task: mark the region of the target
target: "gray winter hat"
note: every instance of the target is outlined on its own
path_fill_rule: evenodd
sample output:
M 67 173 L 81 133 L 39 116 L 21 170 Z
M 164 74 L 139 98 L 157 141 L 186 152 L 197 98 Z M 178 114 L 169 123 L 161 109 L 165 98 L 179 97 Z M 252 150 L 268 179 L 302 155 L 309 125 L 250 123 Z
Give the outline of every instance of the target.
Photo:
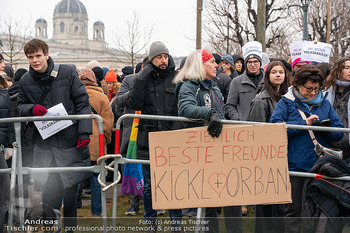
M 165 45 L 161 42 L 160 41 L 156 41 L 152 43 L 150 47 L 149 55 L 149 59 L 150 61 L 155 57 L 160 54 L 168 54 L 169 56 L 169 51 Z

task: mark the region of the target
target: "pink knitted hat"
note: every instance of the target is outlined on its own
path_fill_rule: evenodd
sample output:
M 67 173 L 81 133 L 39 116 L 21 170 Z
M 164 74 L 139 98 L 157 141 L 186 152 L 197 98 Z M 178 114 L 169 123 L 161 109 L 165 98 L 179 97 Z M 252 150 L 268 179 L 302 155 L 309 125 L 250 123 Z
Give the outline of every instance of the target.
M 301 58 L 299 58 L 295 59 L 292 63 L 292 67 L 293 69 L 295 65 L 300 62 L 304 62 L 310 64 L 310 61 L 302 61 Z

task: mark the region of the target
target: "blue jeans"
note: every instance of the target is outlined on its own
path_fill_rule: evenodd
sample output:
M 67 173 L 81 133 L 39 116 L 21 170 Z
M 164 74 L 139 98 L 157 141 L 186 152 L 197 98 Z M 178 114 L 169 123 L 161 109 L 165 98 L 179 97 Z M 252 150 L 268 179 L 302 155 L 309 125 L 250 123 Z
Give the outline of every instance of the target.
M 144 207 L 144 219 L 150 221 L 154 223 L 157 217 L 157 211 L 152 208 L 152 198 L 151 189 L 150 170 L 150 166 L 148 165 L 142 165 L 142 171 L 144 179 L 143 199 Z M 171 219 L 175 219 L 180 220 L 182 219 L 182 213 L 181 209 L 175 209 L 173 210 L 169 210 L 169 215 Z
M 93 174 L 91 178 L 90 177 L 91 195 L 91 211 L 93 216 L 97 216 L 101 214 L 101 187 L 97 180 L 98 174 L 99 173 L 91 173 Z

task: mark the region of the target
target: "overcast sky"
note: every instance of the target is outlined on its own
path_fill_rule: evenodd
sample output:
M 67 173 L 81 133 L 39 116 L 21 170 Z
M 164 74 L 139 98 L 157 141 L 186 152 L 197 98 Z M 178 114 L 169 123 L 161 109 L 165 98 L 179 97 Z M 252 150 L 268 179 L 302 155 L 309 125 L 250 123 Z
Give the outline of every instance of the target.
M 92 29 L 93 23 L 99 20 L 103 22 L 105 26 L 105 35 L 106 41 L 111 47 L 115 47 L 112 40 L 116 33 L 125 33 L 127 30 L 126 25 L 126 21 L 132 17 L 134 10 L 137 14 L 142 25 L 149 29 L 153 24 L 155 28 L 151 41 L 159 40 L 165 43 L 169 50 L 171 55 L 176 56 L 185 56 L 195 49 L 196 11 L 196 0 L 80 0 L 85 6 L 87 10 L 89 21 L 89 39 L 92 39 Z M 53 26 L 52 21 L 53 14 L 55 7 L 61 0 L 7 0 L 1 1 L 0 14 L 0 20 L 8 19 L 10 16 L 15 19 L 20 20 L 26 23 L 30 22 L 33 29 L 36 20 L 42 17 L 48 22 L 48 37 L 52 39 L 52 30 Z

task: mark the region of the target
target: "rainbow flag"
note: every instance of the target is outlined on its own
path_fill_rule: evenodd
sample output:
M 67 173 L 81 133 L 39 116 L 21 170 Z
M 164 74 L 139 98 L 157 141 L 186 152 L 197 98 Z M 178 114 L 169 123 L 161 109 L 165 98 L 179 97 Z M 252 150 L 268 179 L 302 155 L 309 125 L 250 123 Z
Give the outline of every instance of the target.
M 125 164 L 121 190 L 121 193 L 142 196 L 144 184 L 142 172 L 142 165 L 140 164 Z M 127 151 L 127 155 L 126 158 L 132 159 L 136 159 L 137 153 L 137 145 L 136 141 L 137 139 L 139 119 L 138 118 L 134 118 L 130 137 Z M 135 114 L 141 114 L 141 111 L 135 111 Z

